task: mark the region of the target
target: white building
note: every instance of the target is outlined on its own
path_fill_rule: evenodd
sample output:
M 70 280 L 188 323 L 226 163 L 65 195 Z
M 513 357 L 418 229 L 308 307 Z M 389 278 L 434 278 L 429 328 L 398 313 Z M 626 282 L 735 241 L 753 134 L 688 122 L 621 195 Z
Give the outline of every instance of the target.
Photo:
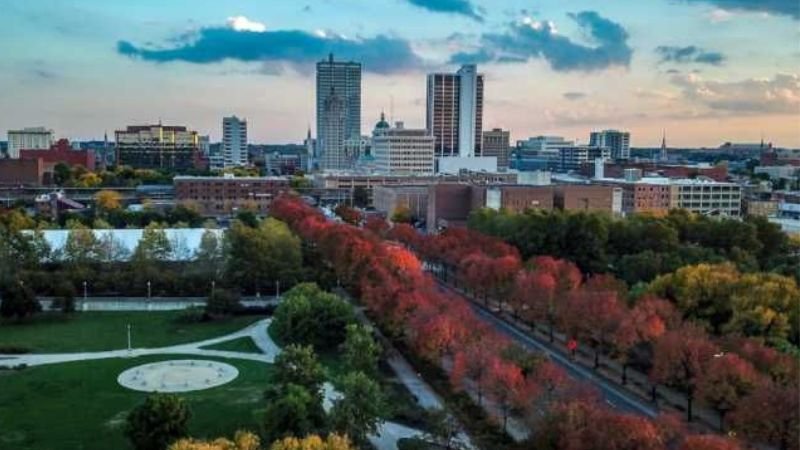
M 245 166 L 249 164 L 248 152 L 247 121 L 234 116 L 223 118 L 223 129 L 222 150 L 225 168 Z
M 460 86 L 459 95 L 459 155 L 462 157 L 474 157 L 479 147 L 479 143 L 477 137 L 483 130 L 477 130 L 478 123 L 479 101 L 479 87 L 477 68 L 475 65 L 463 65 L 457 73 L 459 77 Z
M 8 130 L 8 154 L 11 159 L 19 159 L 21 149 L 49 150 L 53 142 L 53 131 L 42 127 L 35 127 L 31 128 L 25 128 L 21 130 Z
M 434 174 L 434 150 L 435 138 L 424 129 L 406 129 L 402 122 L 397 122 L 393 129 L 385 120 L 385 116 L 381 114 L 381 121 L 377 124 L 373 133 L 371 154 L 374 158 L 375 167 L 378 172 L 392 175 L 413 174 Z

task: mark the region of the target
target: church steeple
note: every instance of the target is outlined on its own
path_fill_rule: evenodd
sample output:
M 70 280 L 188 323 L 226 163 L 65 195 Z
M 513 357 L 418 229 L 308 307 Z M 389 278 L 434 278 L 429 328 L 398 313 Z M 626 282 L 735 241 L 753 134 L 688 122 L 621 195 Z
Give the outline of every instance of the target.
M 668 155 L 666 141 L 666 133 L 664 129 L 662 132 L 662 141 L 659 155 L 659 159 L 662 161 L 667 161 L 668 159 Z

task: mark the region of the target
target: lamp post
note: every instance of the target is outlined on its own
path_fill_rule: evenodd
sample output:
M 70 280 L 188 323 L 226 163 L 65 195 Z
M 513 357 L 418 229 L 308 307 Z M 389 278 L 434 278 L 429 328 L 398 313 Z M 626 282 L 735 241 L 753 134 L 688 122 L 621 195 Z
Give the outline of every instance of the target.
M 213 298 L 215 295 L 215 280 L 212 280 L 211 285 L 212 289 L 211 290 L 211 297 Z
M 276 299 L 280 299 L 280 280 L 276 280 Z
M 148 279 L 147 284 L 147 300 L 150 301 L 151 295 L 151 283 Z
M 131 340 L 131 325 L 129 324 L 127 324 L 127 345 L 129 353 L 132 349 Z
M 85 303 L 87 300 L 87 281 L 83 281 L 83 299 Z

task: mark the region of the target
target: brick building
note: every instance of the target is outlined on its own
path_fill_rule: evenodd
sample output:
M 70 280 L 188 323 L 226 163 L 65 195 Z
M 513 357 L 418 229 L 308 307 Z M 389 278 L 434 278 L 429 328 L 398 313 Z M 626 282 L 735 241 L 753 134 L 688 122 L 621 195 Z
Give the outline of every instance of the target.
M 410 211 L 413 218 L 417 220 L 426 218 L 427 213 L 428 195 L 428 185 L 404 185 L 402 186 L 376 186 L 373 190 L 373 204 L 376 210 L 386 216 L 390 217 L 399 208 L 406 208 Z
M 52 173 L 56 164 L 63 163 L 70 166 L 75 166 L 80 165 L 91 171 L 95 171 L 95 156 L 93 151 L 87 150 L 74 150 L 67 139 L 59 139 L 49 150 L 35 149 L 24 149 L 20 150 L 20 159 L 32 159 L 41 158 L 43 162 L 44 172 Z
M 44 173 L 44 164 L 41 158 L 24 160 L 22 159 L 0 159 L 0 185 L 7 185 L 18 186 L 22 185 L 33 186 L 38 186 L 43 183 Z
M 202 215 L 209 216 L 230 216 L 244 210 L 251 210 L 260 214 L 266 214 L 272 200 L 279 195 L 290 190 L 288 178 L 278 177 L 235 177 L 227 175 L 223 177 L 207 177 L 179 176 L 174 178 L 175 198 L 179 204 L 187 204 L 197 207 Z

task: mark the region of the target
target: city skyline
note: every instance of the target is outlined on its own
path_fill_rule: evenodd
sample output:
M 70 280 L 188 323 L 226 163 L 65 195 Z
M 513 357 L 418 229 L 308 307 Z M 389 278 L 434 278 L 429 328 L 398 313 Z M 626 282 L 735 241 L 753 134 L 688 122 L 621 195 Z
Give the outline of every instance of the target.
M 630 130 L 633 146 L 659 147 L 666 128 L 668 146 L 717 146 L 726 141 L 770 141 L 785 147 L 800 147 L 797 118 L 800 107 L 800 81 L 797 70 L 800 55 L 794 45 L 800 12 L 792 1 L 659 0 L 643 5 L 628 0 L 608 4 L 586 1 L 569 2 L 388 0 L 377 4 L 360 1 L 257 2 L 244 0 L 225 3 L 174 1 L 164 5 L 149 1 L 107 4 L 96 0 L 27 2 L 10 0 L 3 6 L 7 19 L 1 32 L 0 95 L 7 107 L 0 110 L 0 129 L 42 126 L 55 130 L 56 137 L 95 139 L 131 124 L 158 123 L 185 125 L 220 141 L 219 119 L 234 114 L 249 118 L 251 141 L 262 143 L 300 142 L 315 119 L 314 64 L 333 50 L 338 58 L 364 64 L 362 130 L 369 130 L 382 110 L 411 127 L 424 127 L 427 73 L 456 70 L 463 63 L 477 63 L 486 80 L 484 131 L 499 127 L 511 131 L 512 141 L 538 135 L 559 135 L 587 143 L 590 131 L 611 128 Z

